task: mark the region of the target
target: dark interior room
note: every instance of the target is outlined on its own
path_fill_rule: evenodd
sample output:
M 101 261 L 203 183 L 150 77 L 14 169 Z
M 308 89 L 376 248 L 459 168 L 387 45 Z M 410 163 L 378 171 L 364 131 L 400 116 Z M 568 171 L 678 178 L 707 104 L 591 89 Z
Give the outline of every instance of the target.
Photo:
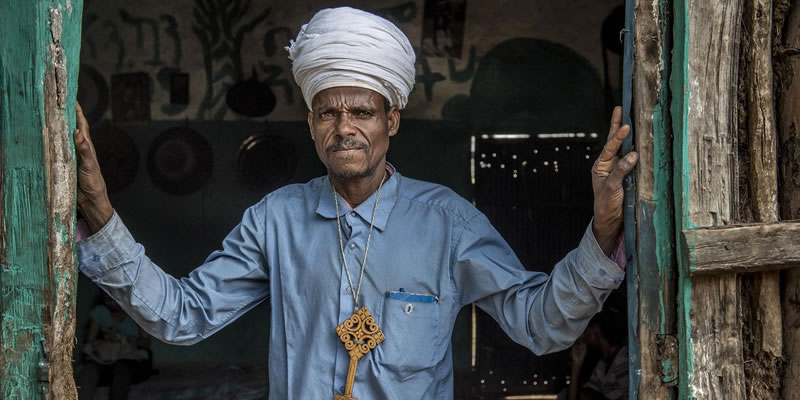
M 592 217 L 591 168 L 607 139 L 611 109 L 621 101 L 622 46 L 619 39 L 625 16 L 620 0 L 529 1 L 525 0 L 302 1 L 240 0 L 85 0 L 78 98 L 91 125 L 91 133 L 113 206 L 149 257 L 174 277 L 185 276 L 208 257 L 241 219 L 243 212 L 270 192 L 288 184 L 303 183 L 327 173 L 311 142 L 304 97 L 295 82 L 285 47 L 318 9 L 346 5 L 373 12 L 393 22 L 409 37 L 416 53 L 416 83 L 403 112 L 398 134 L 392 138 L 387 160 L 405 176 L 445 185 L 475 205 L 505 238 L 527 269 L 546 273 L 578 244 Z M 153 365 L 150 376 L 131 387 L 130 399 L 267 399 L 270 322 L 268 301 L 209 338 L 192 346 L 173 346 L 153 339 L 149 345 Z M 452 332 L 455 399 L 555 399 L 570 383 L 570 349 L 539 357 L 508 339 L 495 321 L 478 307 L 463 307 Z M 76 369 L 78 375 L 92 308 L 104 301 L 100 290 L 83 275 L 78 283 Z M 606 302 L 605 309 L 625 327 L 625 282 Z M 105 399 L 109 389 L 101 387 L 93 398 Z M 586 361 L 582 379 L 591 372 L 592 361 Z M 590 350 L 586 360 L 600 358 Z

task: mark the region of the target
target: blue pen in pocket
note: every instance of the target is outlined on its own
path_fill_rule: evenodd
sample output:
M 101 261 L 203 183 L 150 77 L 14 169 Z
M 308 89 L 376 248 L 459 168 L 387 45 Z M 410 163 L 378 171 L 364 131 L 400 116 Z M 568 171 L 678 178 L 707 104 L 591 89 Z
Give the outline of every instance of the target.
M 437 296 L 430 294 L 424 294 L 408 292 L 401 290 L 399 291 L 389 291 L 385 294 L 387 298 L 392 299 L 410 302 L 427 303 L 438 303 L 439 300 Z

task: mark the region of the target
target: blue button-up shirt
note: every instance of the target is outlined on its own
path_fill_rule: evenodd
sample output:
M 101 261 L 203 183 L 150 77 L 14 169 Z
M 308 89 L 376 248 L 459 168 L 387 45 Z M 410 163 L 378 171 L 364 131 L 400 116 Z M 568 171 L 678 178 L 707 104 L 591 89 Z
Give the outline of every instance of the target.
M 485 216 L 468 202 L 443 186 L 411 179 L 395 173 L 384 183 L 374 218 L 374 226 L 359 301 L 369 309 L 385 335 L 385 341 L 359 361 L 353 396 L 362 399 L 451 399 L 453 379 L 451 336 L 457 313 L 464 305 L 474 303 L 491 315 L 512 339 L 538 354 L 569 347 L 600 307 L 609 292 L 620 285 L 624 272 L 601 252 L 589 228 L 577 249 L 569 253 L 549 274 L 527 271 Z M 273 192 L 246 211 L 240 224 L 223 240 L 222 249 L 211 254 L 205 263 L 180 280 L 165 273 L 146 256 L 143 247 L 135 242 L 116 213 L 105 227 L 77 245 L 80 270 L 115 298 L 140 325 L 154 336 L 169 343 L 190 344 L 206 338 L 269 297 L 271 308 L 269 378 L 271 399 L 330 399 L 343 392 L 349 363 L 348 354 L 334 328 L 353 313 L 353 297 L 341 257 L 331 183 L 324 176 L 303 184 L 291 185 Z M 353 210 L 339 197 L 344 253 L 356 286 L 375 204 L 375 193 Z

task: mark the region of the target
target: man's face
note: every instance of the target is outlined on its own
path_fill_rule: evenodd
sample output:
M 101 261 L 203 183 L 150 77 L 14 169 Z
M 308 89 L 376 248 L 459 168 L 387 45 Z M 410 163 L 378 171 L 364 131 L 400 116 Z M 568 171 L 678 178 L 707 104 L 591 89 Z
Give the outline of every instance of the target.
M 385 108 L 384 98 L 378 93 L 368 89 L 353 87 L 337 87 L 321 91 L 312 99 L 312 110 L 308 115 L 308 123 L 318 156 L 333 176 L 340 179 L 358 179 L 372 176 L 378 168 L 383 168 L 390 137 L 395 135 L 399 126 L 399 112 L 394 106 L 387 112 Z

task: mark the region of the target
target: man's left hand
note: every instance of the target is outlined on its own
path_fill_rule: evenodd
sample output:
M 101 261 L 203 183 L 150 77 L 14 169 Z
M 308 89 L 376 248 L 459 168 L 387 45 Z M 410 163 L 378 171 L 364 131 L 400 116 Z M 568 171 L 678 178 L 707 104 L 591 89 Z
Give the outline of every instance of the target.
M 619 106 L 614 109 L 612 115 L 608 140 L 592 168 L 592 182 L 594 197 L 594 217 L 592 227 L 596 239 L 600 247 L 607 256 L 611 255 L 623 222 L 623 206 L 624 192 L 622 183 L 625 176 L 631 172 L 638 162 L 638 153 L 633 151 L 620 158 L 617 154 L 624 140 L 630 132 L 630 126 L 622 124 L 622 110 Z

